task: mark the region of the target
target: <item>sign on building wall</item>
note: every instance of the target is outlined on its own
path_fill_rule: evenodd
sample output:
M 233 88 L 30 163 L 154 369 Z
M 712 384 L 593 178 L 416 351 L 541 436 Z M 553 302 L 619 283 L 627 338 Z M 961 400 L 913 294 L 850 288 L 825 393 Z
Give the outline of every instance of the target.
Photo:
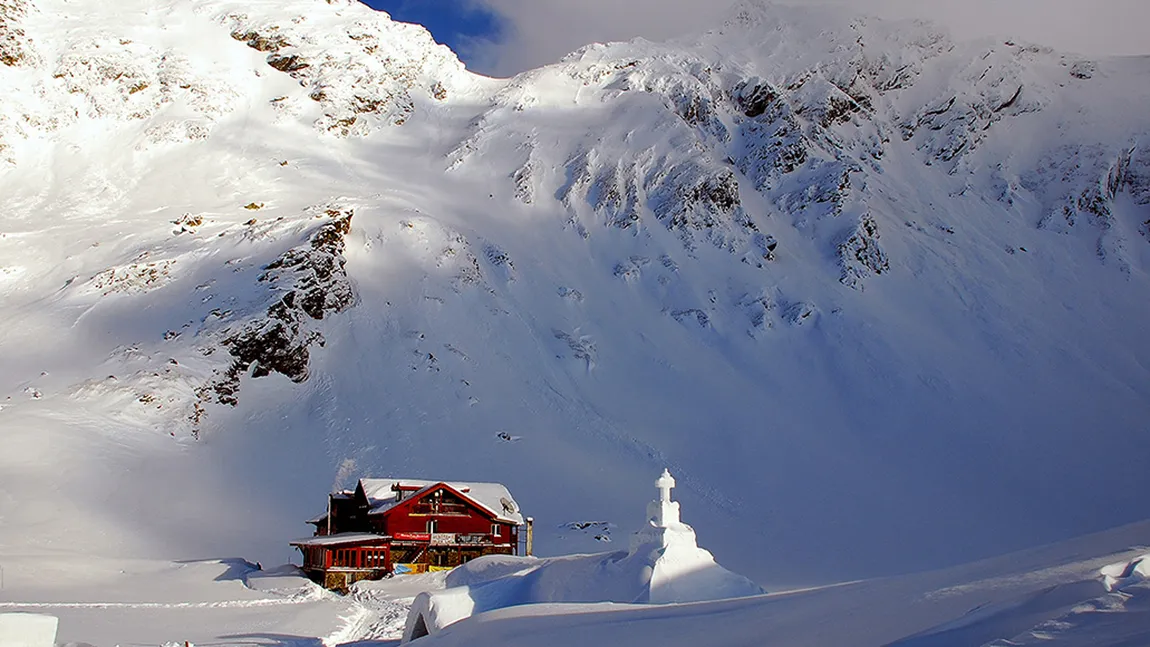
M 430 541 L 431 537 L 431 533 L 407 532 L 398 532 L 393 535 L 394 539 L 402 541 Z

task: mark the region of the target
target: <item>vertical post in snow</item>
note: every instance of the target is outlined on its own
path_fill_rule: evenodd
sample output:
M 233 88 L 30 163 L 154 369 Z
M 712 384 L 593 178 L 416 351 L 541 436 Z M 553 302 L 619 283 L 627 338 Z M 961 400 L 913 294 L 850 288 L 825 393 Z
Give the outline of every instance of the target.
M 533 556 L 533 517 L 526 517 L 526 540 L 525 551 L 527 556 Z
M 331 526 L 332 522 L 332 507 L 333 495 L 329 492 L 328 501 L 326 523 L 326 534 L 330 537 L 332 528 Z

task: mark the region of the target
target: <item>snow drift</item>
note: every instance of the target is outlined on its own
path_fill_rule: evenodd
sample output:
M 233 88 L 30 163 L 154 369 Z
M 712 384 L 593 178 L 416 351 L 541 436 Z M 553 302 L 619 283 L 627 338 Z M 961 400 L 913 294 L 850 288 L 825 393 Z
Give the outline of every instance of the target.
M 615 602 L 639 604 L 681 603 L 751 596 L 766 593 L 757 584 L 718 565 L 711 554 L 697 545 L 694 530 L 679 519 L 679 503 L 670 499 L 670 490 L 676 482 L 665 469 L 655 486 L 660 489 L 660 498 L 648 504 L 648 521 L 632 537 L 631 549 L 626 552 L 546 558 L 499 556 L 482 557 L 457 568 L 447 576 L 447 590 L 419 594 L 412 605 L 404 631 L 404 642 L 437 633 L 444 627 L 475 614 L 513 606 L 544 603 Z

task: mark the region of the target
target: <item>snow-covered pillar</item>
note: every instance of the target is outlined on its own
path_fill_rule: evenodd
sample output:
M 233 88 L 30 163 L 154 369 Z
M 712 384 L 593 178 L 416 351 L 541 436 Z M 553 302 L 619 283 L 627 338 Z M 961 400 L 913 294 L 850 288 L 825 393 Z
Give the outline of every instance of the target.
M 640 530 L 632 535 L 630 551 L 633 555 L 638 551 L 664 550 L 672 544 L 689 549 L 697 549 L 694 530 L 680 520 L 680 503 L 671 499 L 671 492 L 676 483 L 669 470 L 665 469 L 654 483 L 660 494 L 655 500 L 649 502 L 647 506 L 646 522 Z
M 648 504 L 648 518 L 652 526 L 659 528 L 666 528 L 677 527 L 680 523 L 680 510 L 679 503 L 671 500 L 671 489 L 675 487 L 675 480 L 670 474 L 666 468 L 654 484 L 660 493 L 659 499 Z

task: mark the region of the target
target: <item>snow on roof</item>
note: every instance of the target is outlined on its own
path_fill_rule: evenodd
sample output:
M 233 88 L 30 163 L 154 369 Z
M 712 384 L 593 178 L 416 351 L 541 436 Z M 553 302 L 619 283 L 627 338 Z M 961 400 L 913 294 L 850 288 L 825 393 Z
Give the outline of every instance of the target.
M 476 504 L 492 513 L 500 521 L 522 525 L 523 519 L 518 504 L 514 500 L 506 486 L 498 483 L 435 481 L 416 479 L 383 478 L 367 478 L 359 480 L 371 507 L 369 514 L 381 514 L 392 508 L 398 503 L 393 487 L 397 485 L 403 488 L 415 491 L 404 499 L 421 494 L 428 489 L 442 483 L 465 495 Z
M 365 543 L 370 541 L 384 543 L 390 539 L 384 536 L 366 533 L 342 533 L 338 534 L 312 537 L 291 541 L 288 545 L 299 546 L 333 546 L 347 544 Z

